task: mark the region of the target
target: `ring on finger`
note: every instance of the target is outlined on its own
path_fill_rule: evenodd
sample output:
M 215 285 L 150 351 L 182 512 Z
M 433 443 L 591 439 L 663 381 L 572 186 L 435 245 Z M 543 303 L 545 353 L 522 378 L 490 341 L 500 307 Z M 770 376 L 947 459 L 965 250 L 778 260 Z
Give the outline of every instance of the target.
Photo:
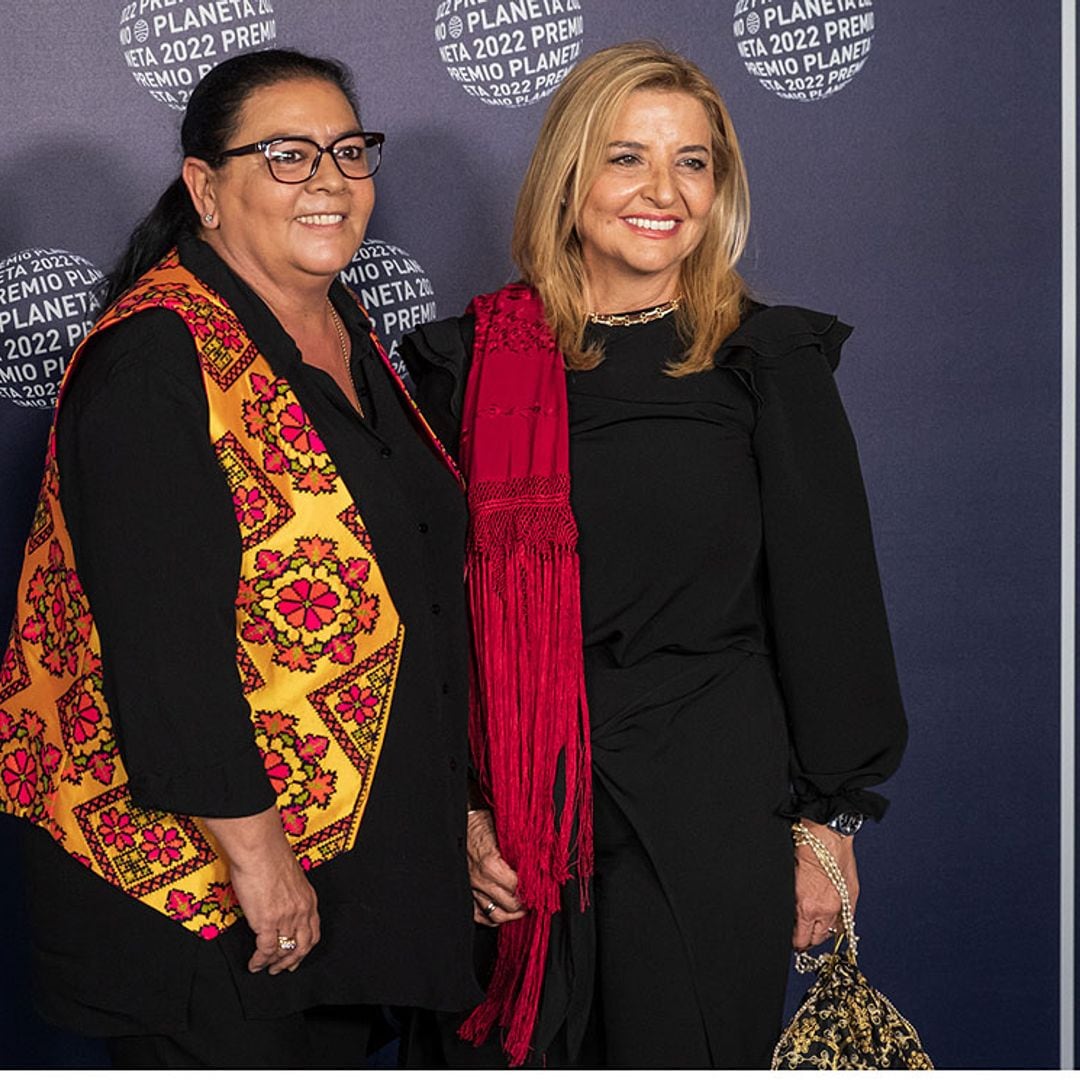
M 496 909 L 497 905 L 494 901 L 490 901 L 484 910 L 484 914 L 489 918 Z
M 278 946 L 281 951 L 291 952 L 297 948 L 297 938 L 284 935 L 278 935 Z

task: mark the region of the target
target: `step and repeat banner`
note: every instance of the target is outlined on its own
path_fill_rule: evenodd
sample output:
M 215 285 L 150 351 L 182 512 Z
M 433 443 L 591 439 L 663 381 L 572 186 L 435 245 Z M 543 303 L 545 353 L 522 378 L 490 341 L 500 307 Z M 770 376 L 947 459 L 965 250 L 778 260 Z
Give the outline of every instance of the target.
M 943 4 L 917 0 L 308 0 L 19 0 L 5 4 L 0 50 L 0 512 L 0 626 L 8 626 L 56 388 L 69 354 L 94 319 L 94 288 L 136 221 L 178 171 L 178 123 L 192 87 L 217 62 L 243 51 L 281 45 L 341 58 L 356 74 L 365 125 L 389 133 L 368 238 L 344 276 L 376 316 L 388 348 L 417 323 L 461 312 L 469 297 L 512 279 L 508 237 L 515 194 L 550 94 L 583 55 L 620 41 L 648 36 L 687 54 L 713 77 L 730 105 L 749 165 L 755 220 L 743 270 L 761 298 L 833 311 L 856 327 L 837 377 L 860 445 L 911 732 L 906 763 L 884 791 L 893 801 L 885 822 L 860 834 L 862 960 L 867 973 L 914 1021 L 939 1067 L 1056 1067 L 1059 1061 L 1059 790 L 1060 436 L 1060 9 L 1052 0 Z M 31 1012 L 16 827 L 0 820 L 0 919 L 6 944 L 0 987 L 0 1066 L 101 1064 L 101 1046 L 47 1029 Z M 805 984 L 793 975 L 792 1001 Z

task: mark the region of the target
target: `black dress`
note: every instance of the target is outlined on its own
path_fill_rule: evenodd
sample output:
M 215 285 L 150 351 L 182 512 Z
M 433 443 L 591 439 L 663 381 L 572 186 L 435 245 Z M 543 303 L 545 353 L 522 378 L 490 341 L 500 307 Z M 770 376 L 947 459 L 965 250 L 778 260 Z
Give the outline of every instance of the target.
M 93 875 L 37 828 L 25 828 L 37 1005 L 49 1021 L 95 1037 L 184 1032 L 205 969 L 226 971 L 247 1020 L 274 1020 L 323 1004 L 376 1004 L 465 1009 L 480 996 L 471 968 L 471 902 L 463 856 L 467 769 L 466 710 L 467 629 L 461 583 L 466 513 L 460 486 L 419 433 L 368 341 L 366 320 L 340 284 L 330 294 L 352 339 L 353 373 L 368 418 L 361 420 L 330 376 L 304 363 L 294 343 L 262 302 L 204 243 L 181 244 L 182 263 L 227 300 L 277 375 L 288 380 L 358 504 L 407 635 L 384 746 L 356 846 L 308 874 L 318 896 L 323 938 L 296 972 L 273 977 L 245 970 L 255 943 L 243 921 L 208 943 Z M 105 687 L 134 797 L 141 803 L 188 815 L 231 817 L 253 814 L 273 804 L 235 664 L 235 599 L 241 552 L 231 495 L 210 444 L 206 395 L 190 333 L 176 314 L 156 311 L 138 314 L 92 341 L 64 397 L 57 430 L 62 506 L 102 640 Z M 236 1064 L 256 1064 L 258 1048 L 251 1045 Z M 356 1047 L 352 1064 L 363 1064 L 363 1047 Z
M 604 344 L 605 360 L 592 371 L 568 373 L 572 505 L 578 523 L 586 671 L 595 777 L 596 874 L 593 906 L 584 920 L 564 905 L 535 1039 L 536 1054 L 614 1065 L 766 1066 L 780 1024 L 793 918 L 793 862 L 788 818 L 802 815 L 821 822 L 848 808 L 879 818 L 886 800 L 865 788 L 886 779 L 898 765 L 906 733 L 856 450 L 831 373 L 849 329 L 829 316 L 794 308 L 755 308 L 719 350 L 714 370 L 677 379 L 664 374 L 664 364 L 680 352 L 673 316 L 637 327 L 591 328 Z M 432 324 L 406 339 L 402 350 L 427 415 L 451 438 L 458 425 L 473 328 L 468 319 Z

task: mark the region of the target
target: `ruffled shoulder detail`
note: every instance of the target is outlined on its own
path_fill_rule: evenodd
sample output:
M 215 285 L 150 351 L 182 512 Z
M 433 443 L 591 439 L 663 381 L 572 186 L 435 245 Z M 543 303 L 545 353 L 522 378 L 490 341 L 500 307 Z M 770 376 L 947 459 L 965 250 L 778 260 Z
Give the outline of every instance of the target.
M 401 341 L 400 348 L 413 379 L 419 381 L 431 366 L 460 373 L 470 364 L 474 321 L 471 315 L 444 319 L 422 325 L 405 335 Z
M 768 306 L 754 302 L 738 328 L 729 335 L 716 354 L 715 365 L 719 368 L 732 370 L 740 376 L 760 406 L 765 402 L 755 382 L 755 374 L 760 371 L 781 367 L 790 357 L 807 348 L 816 348 L 825 357 L 831 370 L 835 371 L 839 363 L 841 347 L 854 329 L 833 315 L 793 306 Z
M 432 403 L 425 387 L 425 382 L 439 398 L 438 404 L 456 419 L 460 421 L 465 385 L 471 363 L 475 321 L 473 316 L 467 315 L 440 320 L 422 325 L 403 337 L 399 347 L 400 354 L 415 385 L 422 408 L 427 397 L 429 408 Z

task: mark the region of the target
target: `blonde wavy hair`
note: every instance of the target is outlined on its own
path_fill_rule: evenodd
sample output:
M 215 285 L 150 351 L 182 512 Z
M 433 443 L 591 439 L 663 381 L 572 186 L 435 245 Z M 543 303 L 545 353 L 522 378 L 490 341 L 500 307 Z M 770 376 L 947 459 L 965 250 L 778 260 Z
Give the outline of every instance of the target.
M 685 351 L 681 360 L 669 362 L 667 374 L 678 377 L 710 369 L 717 347 L 739 323 L 749 291 L 735 268 L 744 249 L 749 228 L 750 206 L 746 171 L 730 116 L 715 86 L 694 63 L 654 42 L 640 41 L 604 48 L 582 61 L 566 77 L 550 103 L 517 200 L 511 252 L 525 282 L 537 289 L 544 303 L 548 321 L 569 370 L 594 369 L 604 358 L 600 346 L 585 347 L 587 320 L 585 270 L 577 227 L 585 200 L 606 159 L 606 147 L 617 116 L 630 95 L 641 89 L 687 93 L 704 106 L 710 124 L 716 195 L 701 242 L 680 266 L 680 288 L 683 298 L 676 320 Z

